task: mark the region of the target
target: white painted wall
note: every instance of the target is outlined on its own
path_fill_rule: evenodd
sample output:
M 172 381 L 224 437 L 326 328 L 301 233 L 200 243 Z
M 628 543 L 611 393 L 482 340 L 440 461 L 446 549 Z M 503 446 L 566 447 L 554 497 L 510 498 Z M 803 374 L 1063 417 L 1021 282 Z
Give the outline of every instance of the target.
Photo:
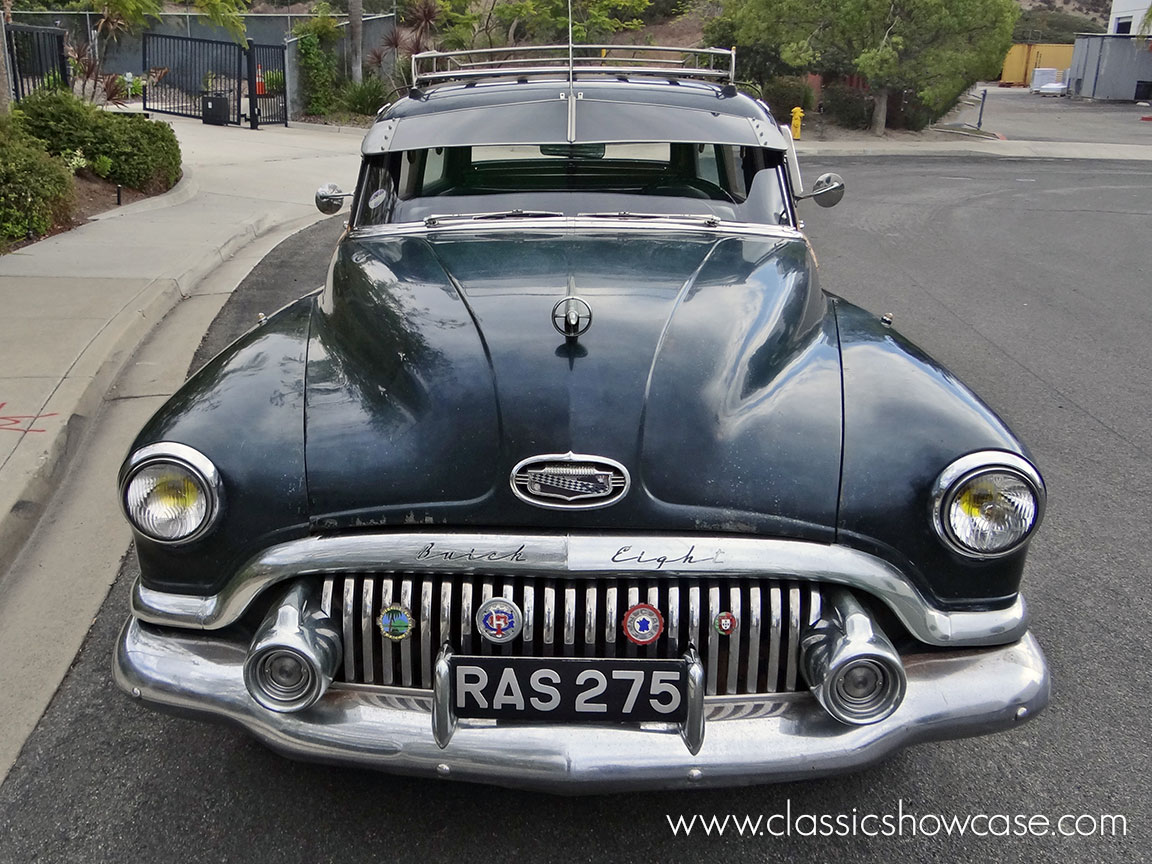
M 1113 0 L 1108 29 L 1108 33 L 1115 33 L 1118 19 L 1129 17 L 1133 20 L 1131 32 L 1134 34 L 1140 31 L 1140 23 L 1152 4 L 1152 0 Z

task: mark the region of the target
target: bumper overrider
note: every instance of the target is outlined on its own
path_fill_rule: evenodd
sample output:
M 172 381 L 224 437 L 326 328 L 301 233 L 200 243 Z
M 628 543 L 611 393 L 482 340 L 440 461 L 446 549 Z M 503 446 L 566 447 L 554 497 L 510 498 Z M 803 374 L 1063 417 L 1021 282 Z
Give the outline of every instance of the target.
M 931 607 L 899 572 L 881 560 L 844 547 L 754 538 L 687 538 L 404 534 L 310 539 L 274 546 L 242 569 L 219 595 L 195 598 L 134 588 L 133 613 L 121 633 L 114 662 L 115 681 L 124 691 L 161 709 L 236 723 L 279 752 L 298 758 L 563 793 L 751 784 L 839 773 L 868 765 L 909 744 L 970 736 L 1012 728 L 1046 707 L 1050 684 L 1043 653 L 1027 629 L 1022 601 L 1004 611 L 951 613 Z M 764 573 L 766 561 L 790 579 L 820 581 L 823 601 L 800 626 L 796 660 L 806 692 L 707 695 L 704 668 L 692 643 L 683 650 L 685 709 L 675 723 L 607 724 L 457 719 L 452 694 L 453 645 L 445 641 L 437 652 L 429 688 L 333 683 L 341 664 L 342 632 L 322 602 L 319 574 L 363 570 L 492 572 L 493 568 L 575 577 L 728 578 Z M 899 654 L 858 594 L 865 591 L 888 606 L 918 641 L 950 649 Z M 275 600 L 255 633 L 233 625 L 266 589 Z

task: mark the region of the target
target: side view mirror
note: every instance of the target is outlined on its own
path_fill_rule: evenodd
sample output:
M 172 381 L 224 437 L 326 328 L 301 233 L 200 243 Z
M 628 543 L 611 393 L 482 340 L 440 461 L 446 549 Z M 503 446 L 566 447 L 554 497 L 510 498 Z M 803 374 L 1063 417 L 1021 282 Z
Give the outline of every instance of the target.
M 351 197 L 353 193 L 343 193 L 336 184 L 329 183 L 322 186 L 317 190 L 315 197 L 315 203 L 318 210 L 327 215 L 336 214 L 342 208 L 344 199 Z
M 842 200 L 845 190 L 845 185 L 841 176 L 834 173 L 825 173 L 818 178 L 813 185 L 810 192 L 804 193 L 796 196 L 796 200 L 814 199 L 817 204 L 823 207 L 832 207 Z

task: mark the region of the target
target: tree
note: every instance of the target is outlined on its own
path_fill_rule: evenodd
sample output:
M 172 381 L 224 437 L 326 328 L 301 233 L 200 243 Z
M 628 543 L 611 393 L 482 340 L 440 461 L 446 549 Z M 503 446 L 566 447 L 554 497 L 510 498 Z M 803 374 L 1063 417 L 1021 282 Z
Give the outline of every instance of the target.
M 778 47 L 784 63 L 835 73 L 864 75 L 875 97 L 871 131 L 880 136 L 884 133 L 890 91 L 913 90 L 925 105 L 940 113 L 973 82 L 997 72 L 1011 43 L 1011 32 L 1020 11 L 1014 0 L 744 0 L 734 10 L 742 42 Z
M 567 43 L 569 0 L 451 0 L 446 15 L 447 27 L 444 38 L 445 47 L 459 49 L 501 47 L 527 41 L 540 44 Z M 643 23 L 640 17 L 651 5 L 651 0 L 572 0 L 572 36 L 575 43 L 596 42 L 616 32 L 640 27 Z
M 349 0 L 348 4 L 349 24 L 349 37 L 351 45 L 351 76 L 353 84 L 361 84 L 363 79 L 363 0 Z

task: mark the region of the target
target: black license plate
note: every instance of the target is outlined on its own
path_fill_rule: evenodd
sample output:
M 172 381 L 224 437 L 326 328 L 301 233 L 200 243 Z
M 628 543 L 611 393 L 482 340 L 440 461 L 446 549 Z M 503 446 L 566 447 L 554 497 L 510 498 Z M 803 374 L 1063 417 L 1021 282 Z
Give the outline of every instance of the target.
M 563 722 L 683 722 L 686 716 L 687 665 L 683 660 L 548 658 L 456 655 L 450 658 L 452 704 L 456 717 L 463 718 Z

